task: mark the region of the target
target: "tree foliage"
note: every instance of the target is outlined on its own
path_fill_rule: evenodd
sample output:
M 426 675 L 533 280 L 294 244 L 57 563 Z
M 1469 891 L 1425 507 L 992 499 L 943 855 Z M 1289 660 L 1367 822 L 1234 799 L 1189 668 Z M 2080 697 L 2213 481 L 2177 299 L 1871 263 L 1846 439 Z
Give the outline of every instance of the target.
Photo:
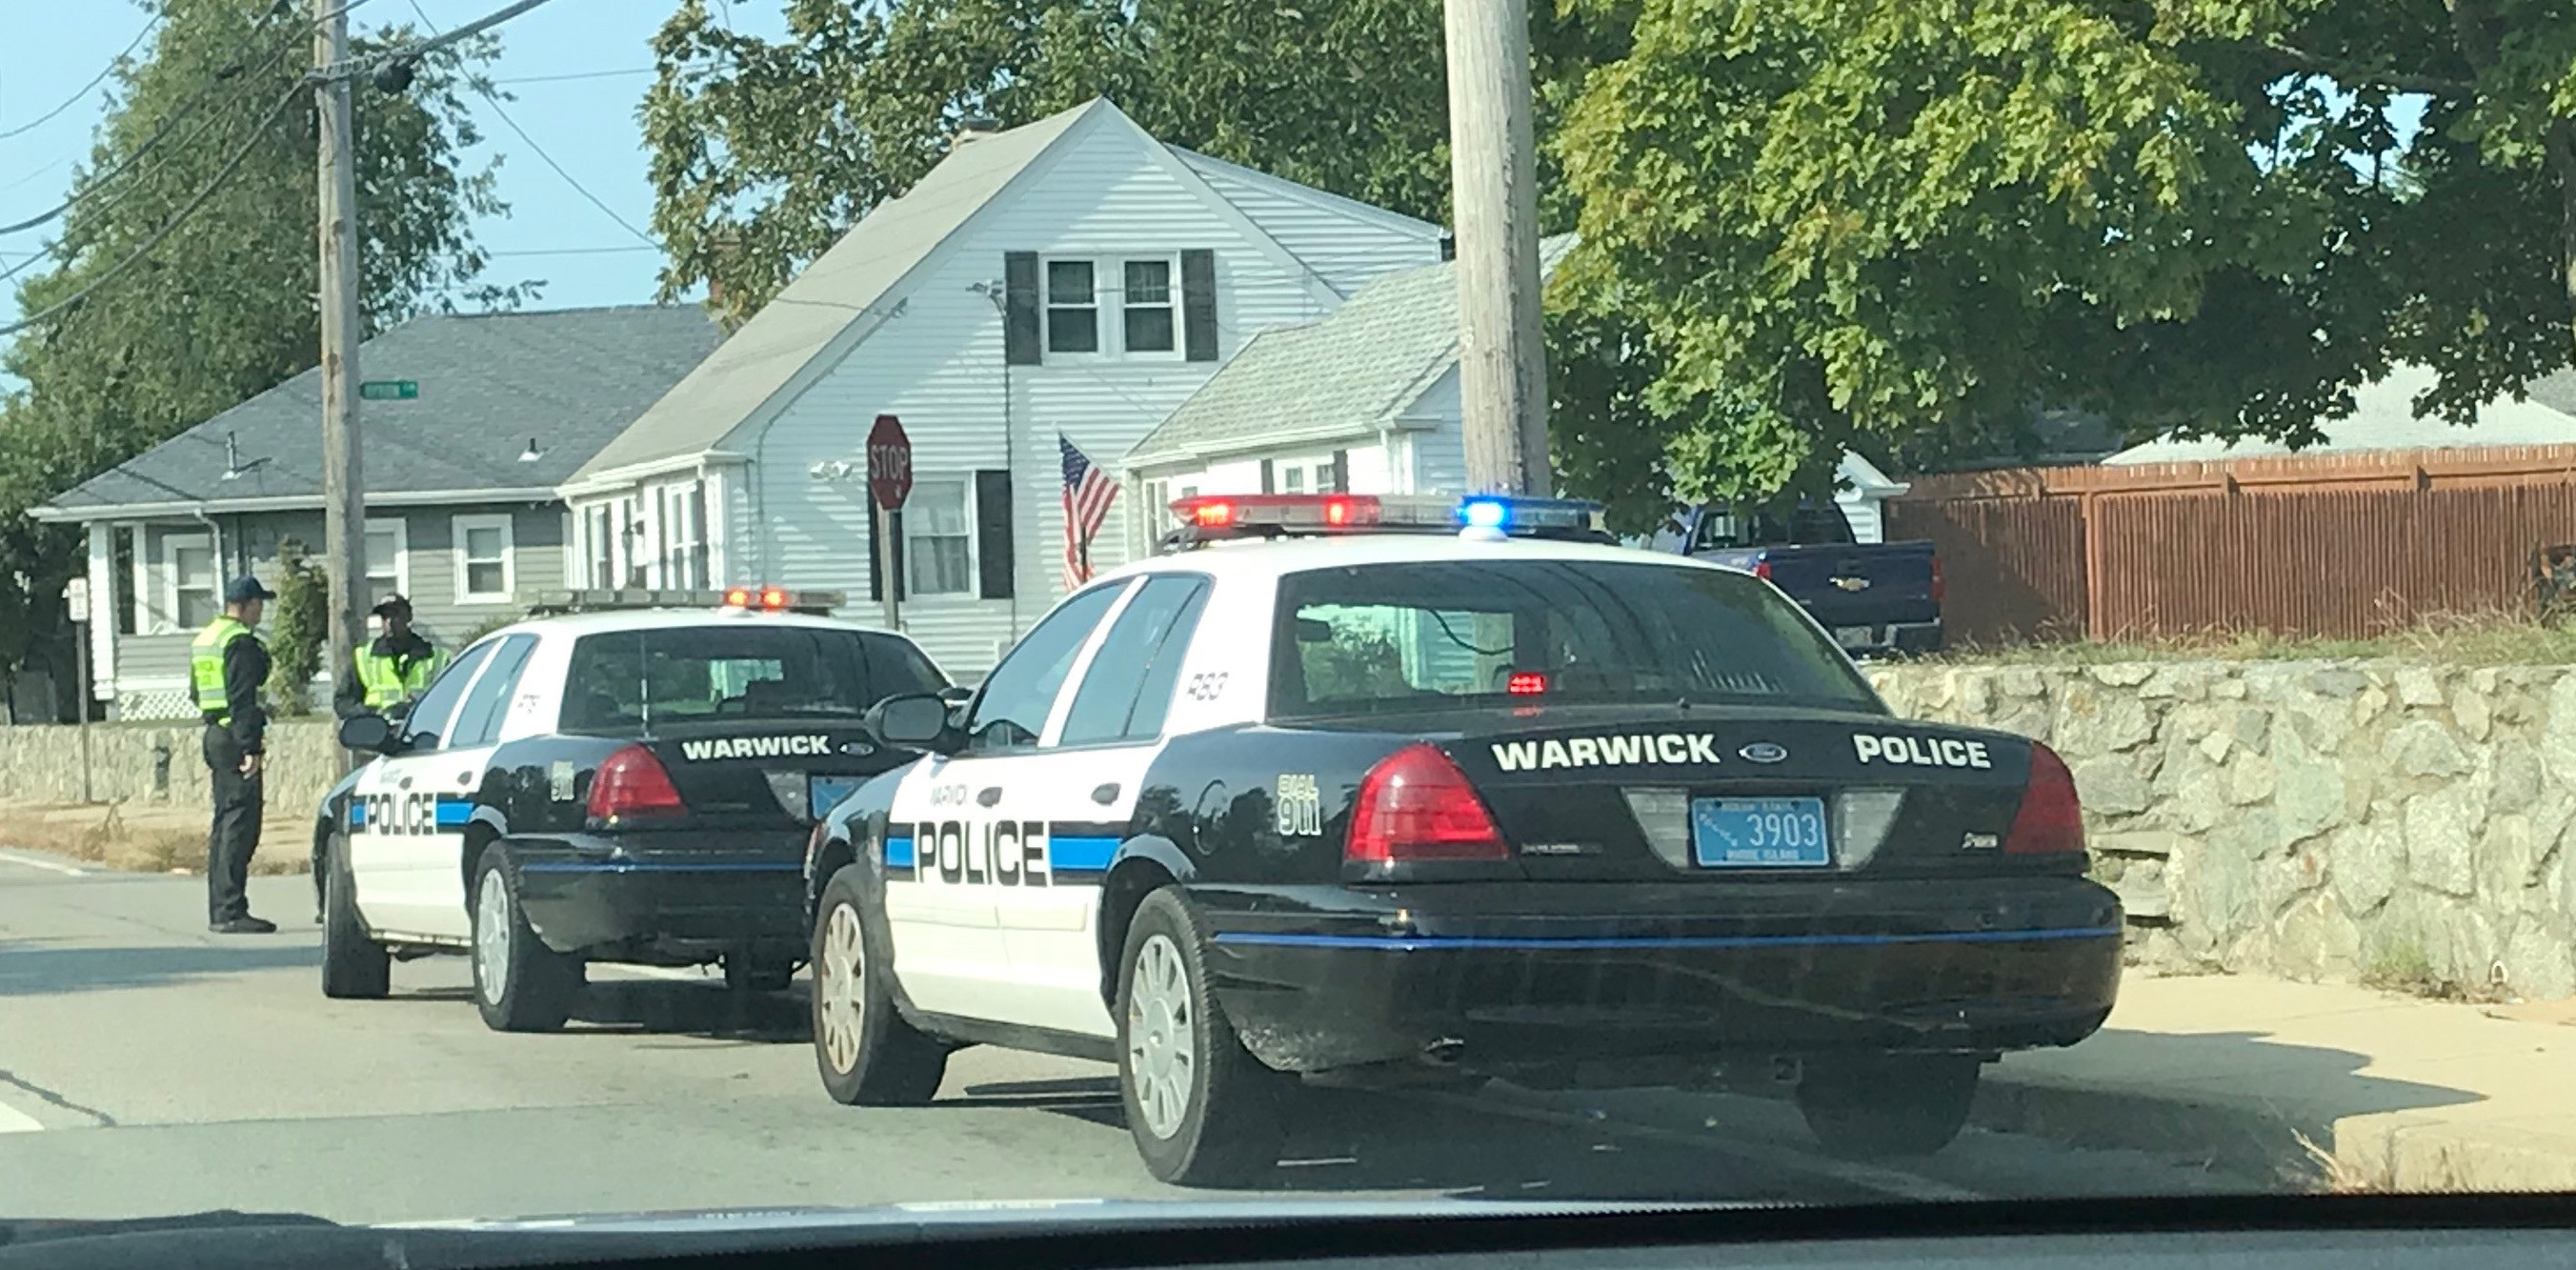
M 302 715 L 311 708 L 308 698 L 311 681 L 321 671 L 329 636 L 330 580 L 298 543 L 282 549 L 275 605 L 265 638 L 273 660 L 266 692 L 281 715 Z
M 1812 0 L 1643 0 L 1632 55 L 1597 72 L 1557 141 L 1582 209 L 1583 244 L 1567 267 L 1559 319 L 1620 326 L 1623 354 L 1645 369 L 1617 435 L 1579 435 L 1576 461 L 1635 480 L 1659 474 L 1684 496 L 1822 487 L 1842 445 L 1886 457 L 1975 443 L 2045 407 L 2105 412 L 2133 430 L 2304 438 L 2398 360 L 2433 364 L 2442 383 L 2419 407 L 2453 415 L 2569 361 L 2568 170 L 2553 171 L 2576 24 L 2559 6 L 2500 0 L 2155 0 L 1925 0 L 1901 5 Z M 2405 93 L 2427 94 L 2422 130 L 2402 138 L 2397 107 Z
M 297 86 L 310 61 L 311 29 L 302 7 L 265 0 L 152 0 L 161 24 L 147 55 L 116 68 L 114 95 L 41 268 L 17 283 L 20 312 L 32 314 L 96 288 L 63 312 L 18 334 L 0 361 L 25 386 L 0 403 L 0 667 L 11 671 L 64 633 L 58 591 L 77 566 L 72 534 L 27 520 L 26 509 L 314 364 L 318 351 L 315 106 Z M 497 46 L 472 41 L 428 58 L 406 92 L 388 95 L 361 81 L 356 96 L 361 295 L 370 333 L 425 309 L 514 302 L 517 291 L 477 284 L 487 261 L 470 238 L 473 217 L 501 212 L 489 169 L 469 170 L 461 156 L 480 140 L 458 94 Z M 160 245 L 123 272 L 113 272 L 211 185 L 215 192 Z M 358 53 L 418 38 L 409 28 L 381 28 L 354 41 Z M 229 180 L 216 184 L 217 173 L 237 150 L 246 156 Z

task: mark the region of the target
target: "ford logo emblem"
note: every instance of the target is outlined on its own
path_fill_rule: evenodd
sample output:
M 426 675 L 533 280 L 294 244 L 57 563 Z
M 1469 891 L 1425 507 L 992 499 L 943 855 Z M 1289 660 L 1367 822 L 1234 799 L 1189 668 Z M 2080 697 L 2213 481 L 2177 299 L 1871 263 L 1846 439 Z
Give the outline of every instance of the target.
M 839 748 L 841 753 L 852 756 L 865 756 L 875 752 L 876 745 L 864 740 L 853 740 L 842 744 Z
M 1774 764 L 1785 760 L 1788 754 L 1784 747 L 1770 742 L 1757 742 L 1743 747 L 1739 752 L 1740 756 L 1750 762 L 1761 764 Z

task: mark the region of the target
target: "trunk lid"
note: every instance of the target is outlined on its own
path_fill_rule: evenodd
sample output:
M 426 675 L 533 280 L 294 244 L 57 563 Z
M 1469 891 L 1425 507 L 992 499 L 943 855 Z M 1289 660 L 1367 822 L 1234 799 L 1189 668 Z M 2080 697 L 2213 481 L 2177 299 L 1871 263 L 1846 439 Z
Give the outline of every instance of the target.
M 808 826 L 866 780 L 917 757 L 912 751 L 884 746 L 866 734 L 854 719 L 709 721 L 657 728 L 655 735 L 640 742 L 660 761 L 695 824 L 733 828 Z

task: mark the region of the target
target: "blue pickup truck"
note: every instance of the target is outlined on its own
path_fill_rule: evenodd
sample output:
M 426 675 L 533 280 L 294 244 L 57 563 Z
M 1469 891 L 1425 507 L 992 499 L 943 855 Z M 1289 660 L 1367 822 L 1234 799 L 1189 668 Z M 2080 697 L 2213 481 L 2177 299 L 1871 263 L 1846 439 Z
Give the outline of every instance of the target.
M 1931 542 L 1859 542 L 1839 503 L 1803 501 L 1789 512 L 1714 505 L 1686 512 L 1678 531 L 1657 535 L 1655 548 L 1741 568 L 1769 581 L 1804 608 L 1854 657 L 1915 656 L 1941 649 L 1943 587 L 1939 562 Z

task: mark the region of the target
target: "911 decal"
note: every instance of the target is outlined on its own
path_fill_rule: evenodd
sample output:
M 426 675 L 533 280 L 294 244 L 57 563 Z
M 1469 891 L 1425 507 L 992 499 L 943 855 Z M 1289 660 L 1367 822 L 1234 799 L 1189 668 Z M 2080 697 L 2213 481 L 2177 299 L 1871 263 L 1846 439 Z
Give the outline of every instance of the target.
M 1323 833 L 1318 780 L 1312 773 L 1282 773 L 1276 780 L 1275 819 L 1277 832 L 1283 837 L 1313 837 Z

